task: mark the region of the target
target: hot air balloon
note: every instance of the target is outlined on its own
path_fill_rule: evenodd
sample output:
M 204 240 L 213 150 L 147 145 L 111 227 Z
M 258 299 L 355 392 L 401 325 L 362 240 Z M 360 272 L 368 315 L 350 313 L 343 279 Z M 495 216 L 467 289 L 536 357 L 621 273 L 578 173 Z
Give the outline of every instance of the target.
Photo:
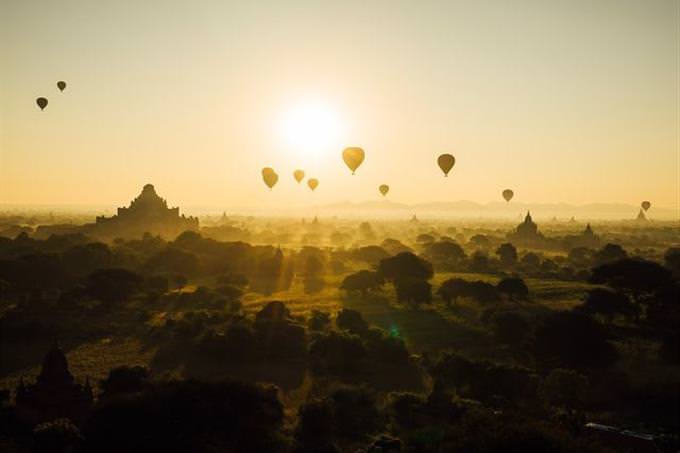
M 455 163 L 455 157 L 450 154 L 443 154 L 438 157 L 437 161 L 439 166 L 444 173 L 445 176 L 448 176 L 448 174 L 453 167 Z
M 57 84 L 58 89 L 63 92 L 66 87 L 66 82 L 62 81 L 58 81 Z
M 642 210 L 643 208 L 645 212 L 646 211 L 651 207 L 651 203 L 648 201 L 643 201 L 641 204 Z
M 383 184 L 379 186 L 379 190 L 382 195 L 385 196 L 389 191 L 389 186 L 385 184 Z
M 365 158 L 365 154 L 363 149 L 356 147 L 348 147 L 343 152 L 343 159 L 347 166 L 349 167 L 353 174 L 355 174 L 356 169 L 360 166 L 364 159 Z
M 508 202 L 513 198 L 514 194 L 514 192 L 510 189 L 505 189 L 504 191 L 503 189 L 502 195 L 506 202 Z
M 265 183 L 270 189 L 271 190 L 278 180 L 278 176 L 273 169 L 269 167 L 266 167 L 262 169 L 262 176 L 263 180 Z
M 304 177 L 306 173 L 302 170 L 298 169 L 296 170 L 295 170 L 293 174 L 295 179 L 299 184 Z
M 47 98 L 42 97 L 38 97 L 36 100 L 36 103 L 42 111 L 48 105 L 48 101 Z
M 318 179 L 312 178 L 308 180 L 308 185 L 312 191 L 314 191 L 318 185 L 319 183 Z

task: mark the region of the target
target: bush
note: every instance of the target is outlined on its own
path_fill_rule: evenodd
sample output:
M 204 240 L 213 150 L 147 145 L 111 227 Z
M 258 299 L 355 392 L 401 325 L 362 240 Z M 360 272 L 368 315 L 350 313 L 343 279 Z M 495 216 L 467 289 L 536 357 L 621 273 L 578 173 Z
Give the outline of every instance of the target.
M 431 292 L 431 284 L 425 280 L 413 279 L 406 279 L 402 280 L 398 280 L 395 284 L 395 288 L 398 301 L 411 304 L 416 307 L 423 303 L 430 303 L 432 299 Z
M 494 335 L 497 341 L 504 344 L 517 345 L 523 342 L 527 337 L 530 330 L 530 325 L 524 316 L 516 312 L 508 311 L 495 312 L 491 317 L 491 324 Z
M 358 378 L 358 375 L 362 368 L 367 352 L 360 338 L 356 336 L 335 332 L 330 332 L 312 339 L 309 348 L 310 369 L 313 374 L 324 376 L 336 376 L 344 379 L 353 380 Z
M 313 309 L 311 312 L 310 317 L 308 321 L 308 328 L 312 331 L 323 331 L 327 330 L 331 322 L 329 313 Z
M 586 395 L 589 389 L 589 382 L 587 378 L 573 370 L 563 369 L 554 369 L 541 384 L 539 392 L 543 399 L 550 404 L 575 408 L 580 407 L 586 399 Z
M 618 355 L 616 350 L 607 340 L 607 333 L 603 326 L 595 320 L 583 314 L 575 312 L 555 312 L 546 316 L 537 328 L 535 335 L 535 355 L 539 365 L 547 369 L 560 367 L 579 370 L 590 369 L 600 369 L 610 367 L 617 359 Z
M 370 291 L 378 290 L 382 286 L 383 282 L 381 278 L 377 272 L 365 270 L 361 270 L 352 274 L 351 274 L 344 278 L 339 288 L 348 292 L 359 292 L 364 296 Z
M 339 328 L 360 336 L 364 334 L 368 329 L 368 323 L 363 318 L 360 312 L 351 309 L 343 308 L 338 314 L 336 320 L 336 324 Z
M 235 382 L 212 382 L 181 381 L 155 384 L 153 388 L 128 398 L 116 398 L 98 406 L 90 418 L 84 429 L 87 450 L 100 452 L 149 451 L 227 451 L 251 452 L 272 451 L 279 442 L 279 432 L 283 422 L 283 409 L 275 388 Z
M 529 294 L 529 290 L 527 286 L 521 278 L 511 277 L 509 278 L 504 278 L 497 284 L 497 288 L 500 293 L 506 294 L 511 301 L 520 300 L 526 300 Z

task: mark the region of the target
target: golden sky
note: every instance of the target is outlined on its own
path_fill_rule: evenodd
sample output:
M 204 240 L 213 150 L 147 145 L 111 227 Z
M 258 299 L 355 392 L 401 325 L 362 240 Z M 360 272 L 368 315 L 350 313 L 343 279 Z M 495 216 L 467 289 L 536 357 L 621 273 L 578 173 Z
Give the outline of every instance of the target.
M 0 203 L 124 205 L 149 181 L 174 205 L 250 206 L 378 200 L 378 184 L 390 184 L 390 200 L 408 203 L 451 200 L 496 201 L 507 186 L 521 202 L 620 202 L 636 204 L 647 198 L 656 206 L 674 207 L 679 204 L 679 0 L 452 1 L 149 1 L 0 0 Z M 312 117 L 322 115 L 333 136 L 313 122 L 308 127 L 321 137 L 306 150 L 304 137 L 291 137 L 291 116 L 311 105 Z M 363 146 L 368 157 L 353 177 L 339 157 L 344 146 Z M 315 193 L 293 181 L 292 171 L 299 166 L 321 181 Z M 442 177 L 435 158 L 446 151 L 458 159 L 448 179 Z M 271 193 L 261 181 L 260 168 L 274 166 L 281 179 Z M 51 102 L 42 113 L 33 102 L 40 95 Z M 56 80 L 69 83 L 63 94 L 56 90 Z M 304 120 L 292 133 L 304 135 Z

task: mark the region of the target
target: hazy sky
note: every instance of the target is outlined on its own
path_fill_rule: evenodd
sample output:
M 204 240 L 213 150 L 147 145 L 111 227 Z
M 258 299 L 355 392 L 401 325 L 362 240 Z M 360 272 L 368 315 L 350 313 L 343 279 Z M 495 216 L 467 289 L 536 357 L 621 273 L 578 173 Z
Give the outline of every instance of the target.
M 679 36 L 680 0 L 494 1 L 189 1 L 76 1 L 0 0 L 0 203 L 53 204 L 70 203 L 124 205 L 149 181 L 174 205 L 257 206 L 379 199 L 378 184 L 390 184 L 392 201 L 499 200 L 502 188 L 513 188 L 520 202 L 638 202 L 647 198 L 656 206 L 677 207 L 680 195 L 679 105 Z M 317 106 L 336 134 L 312 150 L 304 150 L 283 131 L 294 110 L 310 102 Z M 362 146 L 368 157 L 354 177 L 339 157 L 344 146 Z M 452 152 L 458 161 L 449 178 L 443 179 L 434 161 L 441 152 Z M 299 166 L 321 181 L 315 193 L 293 181 L 292 171 Z M 261 183 L 260 168 L 273 166 L 281 178 L 272 193 Z M 50 104 L 42 113 L 33 102 L 37 96 L 49 97 Z M 56 90 L 56 80 L 69 83 L 64 94 Z

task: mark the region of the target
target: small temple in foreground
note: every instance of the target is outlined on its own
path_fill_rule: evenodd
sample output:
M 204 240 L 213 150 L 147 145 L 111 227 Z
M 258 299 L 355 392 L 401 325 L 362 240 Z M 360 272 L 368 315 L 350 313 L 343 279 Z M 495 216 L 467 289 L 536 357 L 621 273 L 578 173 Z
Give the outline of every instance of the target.
M 146 233 L 156 234 L 173 239 L 186 230 L 196 231 L 199 227 L 198 218 L 181 216 L 178 207 L 169 208 L 166 200 L 160 197 L 152 184 L 146 184 L 139 195 L 130 203 L 129 207 L 119 207 L 116 215 L 111 217 L 98 216 L 91 232 L 97 236 L 114 237 L 138 237 Z
M 22 377 L 16 391 L 16 408 L 18 419 L 31 424 L 37 424 L 60 418 L 67 418 L 77 424 L 83 421 L 87 416 L 93 404 L 93 392 L 88 381 L 83 385 L 77 383 L 68 368 L 68 362 L 63 352 L 55 342 L 43 360 L 41 371 L 34 384 L 25 384 Z

